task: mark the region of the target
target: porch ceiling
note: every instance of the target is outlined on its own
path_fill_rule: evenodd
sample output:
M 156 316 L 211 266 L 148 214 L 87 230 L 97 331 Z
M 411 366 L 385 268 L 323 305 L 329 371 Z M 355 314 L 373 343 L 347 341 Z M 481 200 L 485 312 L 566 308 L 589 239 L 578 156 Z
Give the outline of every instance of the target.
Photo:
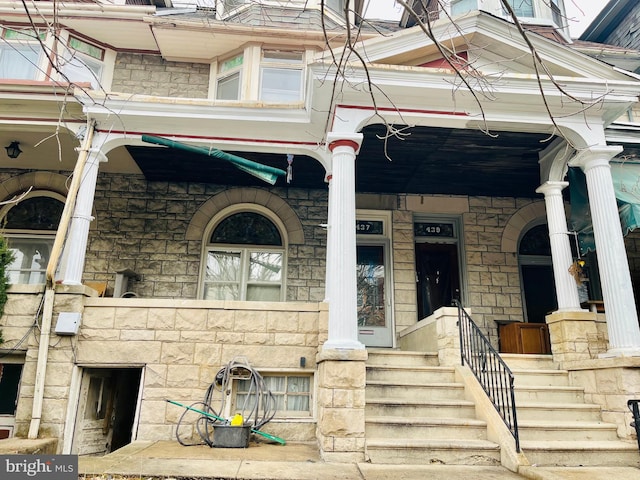
M 356 164 L 356 188 L 357 192 L 385 193 L 446 194 L 536 197 L 535 190 L 540 184 L 538 153 L 548 145 L 545 134 L 494 132 L 495 138 L 477 130 L 417 127 L 409 129 L 410 135 L 401 140 L 391 137 L 385 146 L 391 160 L 385 158 L 383 141 L 378 138 L 386 132 L 383 125 L 370 125 L 363 130 L 364 140 Z M 128 145 L 127 149 L 147 179 L 151 181 L 200 182 L 246 186 L 266 186 L 263 182 L 237 169 L 227 162 L 175 149 Z M 296 155 L 293 164 L 293 180 L 288 186 L 282 178 L 278 180 L 276 186 L 299 188 L 326 188 L 324 168 L 314 158 Z M 287 166 L 285 154 L 242 152 L 229 152 L 260 163 L 283 169 Z

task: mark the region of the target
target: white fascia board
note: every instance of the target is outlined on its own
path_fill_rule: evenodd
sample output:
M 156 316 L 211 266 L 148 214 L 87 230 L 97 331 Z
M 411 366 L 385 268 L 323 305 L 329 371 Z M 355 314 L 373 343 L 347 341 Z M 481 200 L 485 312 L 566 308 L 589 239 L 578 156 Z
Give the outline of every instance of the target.
M 40 17 L 51 17 L 55 14 L 58 20 L 68 17 L 101 17 L 129 19 L 138 19 L 150 15 L 154 15 L 156 11 L 156 6 L 138 5 L 111 5 L 88 3 L 76 3 L 38 2 L 36 7 L 30 10 L 31 14 Z M 17 15 L 25 15 L 23 2 L 18 1 L 0 1 L 0 15 L 6 14 Z M 30 6 L 29 1 L 26 6 Z
M 195 120 L 204 122 L 209 121 L 229 120 L 230 121 L 294 123 L 309 123 L 310 119 L 309 110 L 302 108 L 289 108 L 278 106 L 267 106 L 263 104 L 259 106 L 226 106 L 216 105 L 209 100 L 181 102 L 180 99 L 150 97 L 142 98 L 125 97 L 119 98 L 109 95 L 109 99 L 103 101 L 83 95 L 79 95 L 84 105 L 83 109 L 86 114 L 93 118 L 119 117 L 125 119 L 129 117 L 165 118 L 180 119 L 187 121 Z

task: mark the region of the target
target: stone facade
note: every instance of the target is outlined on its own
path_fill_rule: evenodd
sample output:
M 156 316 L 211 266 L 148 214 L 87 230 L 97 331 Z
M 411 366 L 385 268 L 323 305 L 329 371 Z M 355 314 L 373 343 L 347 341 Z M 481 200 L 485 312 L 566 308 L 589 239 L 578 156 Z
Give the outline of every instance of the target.
M 251 366 L 261 371 L 313 374 L 315 370 L 314 360 L 319 347 L 326 339 L 328 312 L 326 304 L 293 302 L 285 303 L 150 300 L 146 299 L 105 299 L 86 296 L 88 292 L 84 287 L 61 287 L 57 289 L 53 327 L 60 311 L 82 311 L 82 323 L 79 336 L 53 337 L 47 365 L 41 435 L 62 438 L 66 424 L 72 421 L 67 415 L 74 368 L 108 368 L 141 367 L 144 371 L 144 383 L 137 436 L 139 440 L 173 439 L 181 409 L 167 403 L 168 398 L 188 405 L 202 400 L 217 371 L 237 357 L 245 357 Z M 27 334 L 27 340 L 21 346 L 25 359 L 16 418 L 16 436 L 27 436 L 33 402 L 39 334 L 33 327 L 42 292 L 30 287 L 30 291 L 11 291 L 4 318 L 4 332 L 8 347 Z M 279 421 L 275 420 L 269 424 L 269 433 L 285 436 L 292 441 L 308 441 L 315 438 L 315 414 L 313 410 L 306 419 Z M 306 367 L 301 367 L 300 358 L 306 358 Z M 138 393 L 131 392 L 133 402 Z
M 182 98 L 208 98 L 210 64 L 205 64 L 166 61 L 158 55 L 144 55 L 125 53 L 118 53 L 115 64 L 111 91 L 116 92 Z

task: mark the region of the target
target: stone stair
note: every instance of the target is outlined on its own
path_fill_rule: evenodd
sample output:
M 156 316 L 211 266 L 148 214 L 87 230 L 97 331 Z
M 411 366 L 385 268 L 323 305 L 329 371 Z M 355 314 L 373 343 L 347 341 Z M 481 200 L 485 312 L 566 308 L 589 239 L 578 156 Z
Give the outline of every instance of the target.
M 487 439 L 486 423 L 475 418 L 475 404 L 465 399 L 463 384 L 456 381 L 454 367 L 439 367 L 437 354 L 388 350 L 370 350 L 367 363 L 365 429 L 367 455 L 371 463 L 398 464 L 455 464 L 498 465 L 500 461 L 500 447 Z
M 507 362 L 515 377 L 515 392 L 521 448 L 530 463 L 540 466 L 637 466 L 640 459 L 637 444 L 620 440 L 617 434 L 617 426 L 602 421 L 601 408 L 597 405 L 585 402 L 584 389 L 570 385 L 568 371 L 559 370 L 549 355 L 518 355 L 502 354 L 503 359 Z

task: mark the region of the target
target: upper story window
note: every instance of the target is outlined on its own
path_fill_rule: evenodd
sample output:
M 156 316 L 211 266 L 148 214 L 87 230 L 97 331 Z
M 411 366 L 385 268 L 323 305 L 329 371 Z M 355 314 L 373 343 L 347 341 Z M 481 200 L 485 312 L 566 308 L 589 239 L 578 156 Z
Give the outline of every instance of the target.
M 0 78 L 11 79 L 32 80 L 36 80 L 40 74 L 39 66 L 42 49 L 41 43 L 45 38 L 45 33 L 38 32 L 32 29 L 24 29 L 18 30 L 14 29 L 2 28 L 0 35 Z
M 104 49 L 98 47 L 75 37 L 70 36 L 68 40 L 68 45 L 62 56 L 62 62 L 61 69 L 64 75 L 72 82 L 86 82 L 90 83 L 94 89 L 99 88 L 103 67 L 103 62 L 105 53 Z
M 45 274 L 55 236 L 64 206 L 61 200 L 37 193 L 11 206 L 3 220 L 4 229 L 10 249 L 14 255 L 14 260 L 7 268 L 8 281 L 12 284 L 40 284 L 45 283 Z
M 517 17 L 533 18 L 535 16 L 534 13 L 533 0 L 508 0 L 509 6 L 510 4 L 512 8 Z
M 478 9 L 478 4 L 477 0 L 451 0 L 451 15 L 454 16 L 460 15 Z
M 562 0 L 551 0 L 551 7 L 553 20 L 556 25 L 561 27 L 565 26 L 566 22 L 563 16 L 563 7 L 560 2 Z
M 260 213 L 247 211 L 232 214 L 221 221 L 214 229 L 206 248 L 202 295 L 204 299 L 213 300 L 283 301 L 283 275 L 285 255 L 282 237 L 278 227 L 269 219 Z
M 260 83 L 260 100 L 270 102 L 294 102 L 302 100 L 303 60 L 303 53 L 274 50 L 263 50 L 260 72 L 261 72 Z
M 218 73 L 216 87 L 216 99 L 221 100 L 240 100 L 240 89 L 242 77 L 243 55 L 241 54 L 219 63 L 218 68 Z

